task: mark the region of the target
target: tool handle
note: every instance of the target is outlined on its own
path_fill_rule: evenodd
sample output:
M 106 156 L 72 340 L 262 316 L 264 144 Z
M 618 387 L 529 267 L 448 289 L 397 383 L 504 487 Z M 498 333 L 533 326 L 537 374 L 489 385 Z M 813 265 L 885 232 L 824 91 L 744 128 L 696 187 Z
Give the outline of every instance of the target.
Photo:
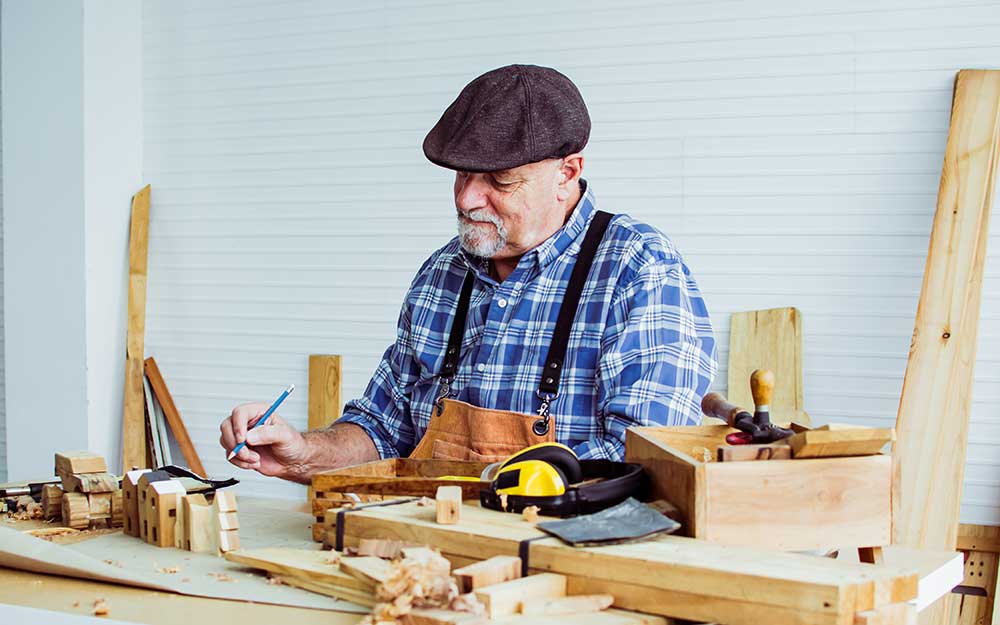
M 751 392 L 754 402 L 756 411 L 764 410 L 768 412 L 771 401 L 775 384 L 775 376 L 772 370 L 765 369 L 758 369 L 752 372 L 750 379 Z
M 718 418 L 723 420 L 731 427 L 737 427 L 738 417 L 753 417 L 748 411 L 730 402 L 722 395 L 715 392 L 705 394 L 701 405 L 703 412 L 708 416 Z

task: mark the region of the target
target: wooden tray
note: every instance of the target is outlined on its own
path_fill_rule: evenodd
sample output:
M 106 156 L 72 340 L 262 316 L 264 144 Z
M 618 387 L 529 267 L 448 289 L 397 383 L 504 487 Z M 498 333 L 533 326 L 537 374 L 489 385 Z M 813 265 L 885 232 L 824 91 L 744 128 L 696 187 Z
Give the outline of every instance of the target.
M 882 454 L 866 456 L 722 463 L 711 461 L 715 448 L 724 444 L 725 434 L 737 431 L 723 425 L 715 426 L 629 428 L 626 435 L 626 460 L 643 464 L 652 480 L 651 499 L 665 499 L 677 507 L 683 516 L 681 534 L 713 542 L 788 550 L 822 550 L 889 545 L 891 538 L 892 456 Z

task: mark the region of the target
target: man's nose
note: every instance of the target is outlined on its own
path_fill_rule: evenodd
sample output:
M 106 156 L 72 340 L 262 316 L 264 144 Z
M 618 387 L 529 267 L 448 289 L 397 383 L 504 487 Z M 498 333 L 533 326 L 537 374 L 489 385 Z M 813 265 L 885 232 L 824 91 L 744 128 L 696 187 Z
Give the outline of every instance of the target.
M 456 207 L 460 210 L 467 211 L 482 207 L 486 204 L 485 197 L 486 186 L 480 175 L 473 174 L 465 176 L 456 181 L 455 190 L 455 199 Z

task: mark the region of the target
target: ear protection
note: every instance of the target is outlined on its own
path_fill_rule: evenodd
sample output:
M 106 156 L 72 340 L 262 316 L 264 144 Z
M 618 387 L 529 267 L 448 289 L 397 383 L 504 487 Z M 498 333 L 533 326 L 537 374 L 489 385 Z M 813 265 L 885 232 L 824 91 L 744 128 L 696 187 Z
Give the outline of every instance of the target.
M 511 456 L 492 471 L 493 478 L 489 488 L 481 490 L 480 499 L 482 507 L 518 513 L 528 506 L 537 506 L 541 514 L 549 516 L 568 516 L 593 513 L 615 505 L 632 496 L 641 497 L 649 484 L 641 465 L 600 460 L 579 461 L 572 449 L 557 443 L 542 443 L 527 448 Z

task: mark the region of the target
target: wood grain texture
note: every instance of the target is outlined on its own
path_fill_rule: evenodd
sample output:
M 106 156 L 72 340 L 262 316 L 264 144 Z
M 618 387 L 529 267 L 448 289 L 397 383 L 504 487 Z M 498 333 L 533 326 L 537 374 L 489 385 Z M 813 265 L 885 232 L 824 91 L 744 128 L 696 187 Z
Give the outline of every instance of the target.
M 448 476 L 478 477 L 487 464 L 478 462 L 412 459 L 386 459 L 320 473 L 313 477 L 312 486 L 315 493 L 323 493 L 325 498 L 332 498 L 333 493 L 350 493 L 374 495 L 423 496 L 434 497 L 440 486 L 458 486 L 463 490 L 463 499 L 478 499 L 480 489 L 489 484 L 479 481 L 462 481 L 439 479 Z
M 791 447 L 785 442 L 771 444 L 749 445 L 730 445 L 718 447 L 716 459 L 720 462 L 753 461 L 768 460 L 787 460 L 792 458 Z
M 341 416 L 342 407 L 341 402 L 341 365 L 342 359 L 340 355 L 309 355 L 308 375 L 308 406 L 307 421 L 309 430 L 324 428 L 328 426 Z
M 148 185 L 132 196 L 129 250 L 129 268 L 124 404 L 122 431 L 123 451 L 123 472 L 135 467 L 140 468 L 147 466 L 146 454 L 145 405 L 143 385 L 143 369 L 147 281 L 147 272 L 150 208 L 150 186 Z
M 963 585 L 981 588 L 987 593 L 986 597 L 963 596 L 958 605 L 958 625 L 989 625 L 994 619 L 998 574 L 998 565 L 1000 558 L 1000 527 L 965 524 L 960 524 L 957 546 L 965 555 Z
M 896 424 L 898 439 L 894 447 L 898 473 L 894 493 L 894 543 L 917 547 L 952 548 L 956 544 L 976 351 L 985 255 L 1000 142 L 1000 71 L 962 70 L 956 78 L 949 132 L 923 282 Z M 920 623 L 940 625 L 948 612 L 950 597 L 920 614 Z
M 540 602 L 566 596 L 567 581 L 565 576 L 552 573 L 542 573 L 508 581 L 481 588 L 475 591 L 476 598 L 484 604 L 487 616 L 492 619 L 521 612 L 521 606 L 531 603 Z
M 188 466 L 196 474 L 207 477 L 204 467 L 190 437 L 185 424 L 175 404 L 160 370 L 154 358 L 150 357 L 145 360 L 145 373 L 160 405 Z
M 727 396 L 732 403 L 752 409 L 754 404 L 750 391 L 749 381 L 751 373 L 758 369 L 768 369 L 774 372 L 777 381 L 770 407 L 772 421 L 796 421 L 807 425 L 811 422 L 804 408 L 803 391 L 802 340 L 802 323 L 801 314 L 796 308 L 788 307 L 733 313 L 730 318 L 730 342 Z
M 817 429 L 796 433 L 787 440 L 791 447 L 795 458 L 816 458 L 873 455 L 878 453 L 889 443 L 895 439 L 895 431 L 891 428 L 855 428 L 829 430 Z
M 680 513 L 682 526 L 679 531 L 682 535 L 697 538 L 705 531 L 701 522 L 705 515 L 705 501 L 703 485 L 705 480 L 705 469 L 703 464 L 678 451 L 663 441 L 662 436 L 670 428 L 631 428 L 626 431 L 626 461 L 641 464 L 650 477 L 651 486 L 650 499 L 663 499 L 675 506 Z M 729 430 L 727 426 L 715 426 Z M 712 444 L 718 446 L 717 441 Z
M 76 452 L 57 452 L 55 455 L 55 475 L 60 476 L 74 474 L 97 473 L 106 473 L 108 469 L 103 456 L 87 451 L 78 451 Z

